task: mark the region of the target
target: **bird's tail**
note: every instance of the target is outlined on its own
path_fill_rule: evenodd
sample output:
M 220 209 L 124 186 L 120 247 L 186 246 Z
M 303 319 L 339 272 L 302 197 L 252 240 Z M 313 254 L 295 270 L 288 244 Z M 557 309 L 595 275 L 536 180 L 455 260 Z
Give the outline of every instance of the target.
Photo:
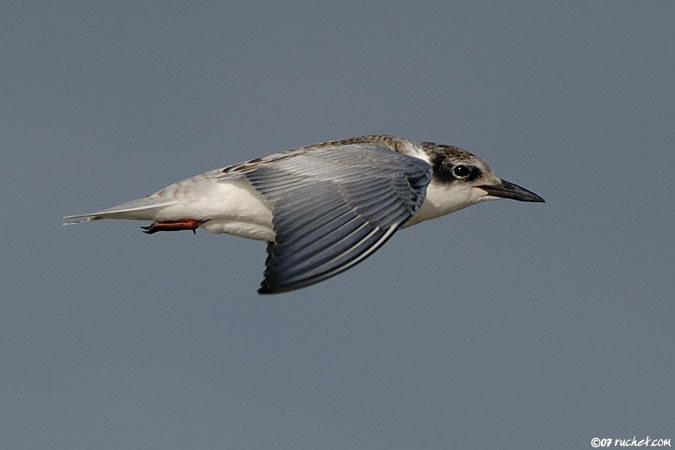
M 161 209 L 176 204 L 176 200 L 169 200 L 165 198 L 155 198 L 151 197 L 145 197 L 92 213 L 71 215 L 63 217 L 64 221 L 63 225 L 69 225 L 83 223 L 105 219 L 153 220 L 156 213 Z

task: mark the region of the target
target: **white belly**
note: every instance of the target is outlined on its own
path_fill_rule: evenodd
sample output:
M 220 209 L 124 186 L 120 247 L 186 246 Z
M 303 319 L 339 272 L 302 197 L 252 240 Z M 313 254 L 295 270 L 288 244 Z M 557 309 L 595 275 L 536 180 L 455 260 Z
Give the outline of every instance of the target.
M 206 221 L 200 226 L 211 233 L 226 233 L 245 238 L 268 241 L 274 240 L 271 205 L 245 180 L 241 179 L 227 180 L 205 180 L 201 179 L 198 185 L 187 185 L 179 187 L 173 194 L 176 199 L 187 200 L 164 208 L 157 212 L 155 221 L 167 221 L 187 218 Z M 180 192 L 183 187 L 185 192 Z

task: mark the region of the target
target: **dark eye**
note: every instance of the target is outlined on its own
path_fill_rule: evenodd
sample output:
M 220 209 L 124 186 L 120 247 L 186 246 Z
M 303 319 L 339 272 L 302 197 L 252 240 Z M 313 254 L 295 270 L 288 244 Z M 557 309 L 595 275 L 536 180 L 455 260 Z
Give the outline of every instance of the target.
M 453 174 L 458 178 L 465 178 L 469 176 L 471 172 L 471 171 L 467 166 L 463 165 L 457 165 L 453 167 Z

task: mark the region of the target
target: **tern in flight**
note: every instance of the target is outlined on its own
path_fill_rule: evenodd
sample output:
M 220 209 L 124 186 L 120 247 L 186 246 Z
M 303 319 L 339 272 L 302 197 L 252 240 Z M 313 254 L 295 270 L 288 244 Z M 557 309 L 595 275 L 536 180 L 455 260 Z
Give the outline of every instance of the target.
M 376 251 L 399 229 L 442 216 L 483 201 L 507 198 L 528 202 L 544 202 L 543 198 L 528 190 L 497 177 L 483 160 L 461 148 L 382 135 L 370 135 L 306 146 L 214 170 L 174 183 L 151 195 L 96 212 L 65 217 L 69 224 L 108 219 L 124 219 L 152 221 L 143 231 L 149 234 L 165 231 L 204 229 L 213 233 L 225 233 L 268 242 L 266 268 L 259 292 L 264 294 L 284 292 L 308 286 L 333 276 L 359 263 Z

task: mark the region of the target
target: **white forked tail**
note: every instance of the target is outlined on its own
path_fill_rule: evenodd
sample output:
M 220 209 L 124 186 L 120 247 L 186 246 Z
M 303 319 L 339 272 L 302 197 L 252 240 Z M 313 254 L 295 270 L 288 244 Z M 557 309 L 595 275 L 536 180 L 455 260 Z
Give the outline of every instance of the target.
M 213 203 L 213 198 L 222 196 L 221 191 L 232 184 L 217 181 L 222 171 L 218 169 L 176 182 L 150 195 L 105 209 L 91 213 L 66 216 L 64 225 L 76 224 L 105 219 L 112 219 L 147 220 L 154 221 L 158 219 L 165 220 L 174 220 L 192 218 L 199 220 L 204 219 L 203 215 L 213 212 L 208 209 L 209 205 Z M 159 213 L 162 217 L 158 218 Z
M 157 212 L 161 209 L 176 204 L 176 200 L 170 200 L 158 198 L 145 197 L 96 212 L 65 216 L 63 225 L 71 225 L 105 219 L 153 220 Z

